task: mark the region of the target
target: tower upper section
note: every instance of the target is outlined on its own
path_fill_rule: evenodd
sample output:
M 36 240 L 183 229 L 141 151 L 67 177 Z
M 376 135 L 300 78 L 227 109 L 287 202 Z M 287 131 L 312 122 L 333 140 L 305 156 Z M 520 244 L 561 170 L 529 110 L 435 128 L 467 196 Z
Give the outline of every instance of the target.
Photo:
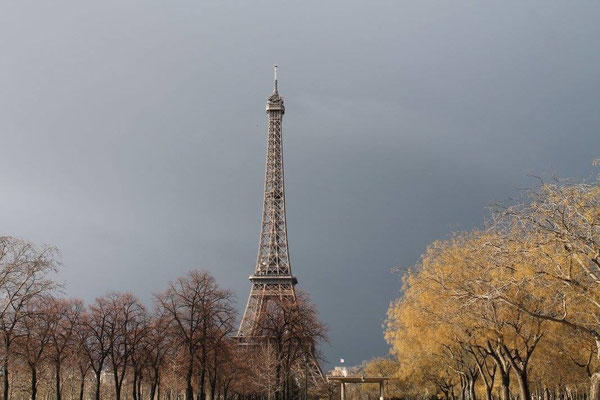
M 296 280 L 292 275 L 289 258 L 285 206 L 284 168 L 283 159 L 282 120 L 284 109 L 283 98 L 279 95 L 277 85 L 277 66 L 274 70 L 274 90 L 267 100 L 266 110 L 268 117 L 267 148 L 266 161 L 263 212 L 257 262 L 253 279 L 260 279 L 266 277 L 275 277 L 280 278 L 285 277 L 289 282 L 295 284 Z

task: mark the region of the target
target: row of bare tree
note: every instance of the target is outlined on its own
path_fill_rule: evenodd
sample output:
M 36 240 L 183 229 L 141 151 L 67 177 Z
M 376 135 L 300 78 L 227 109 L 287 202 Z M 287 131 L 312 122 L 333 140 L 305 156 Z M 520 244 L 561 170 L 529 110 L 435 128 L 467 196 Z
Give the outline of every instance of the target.
M 242 346 L 233 338 L 236 315 L 232 293 L 220 287 L 208 272 L 193 271 L 169 284 L 166 290 L 155 295 L 153 308 L 150 312 L 133 294 L 110 292 L 87 306 L 80 300 L 56 296 L 59 289 L 51 277 L 59 267 L 56 249 L 48 247 L 38 248 L 30 243 L 10 237 L 0 237 L 0 327 L 2 367 L 3 399 L 30 397 L 34 400 L 41 394 L 46 398 L 64 399 L 105 398 L 142 400 L 146 399 L 224 399 L 246 397 L 292 398 L 290 384 L 297 386 L 301 377 L 296 366 L 314 352 L 314 345 L 325 338 L 324 326 L 318 321 L 314 307 L 301 294 L 297 303 L 275 302 L 261 323 L 268 339 L 251 345 Z

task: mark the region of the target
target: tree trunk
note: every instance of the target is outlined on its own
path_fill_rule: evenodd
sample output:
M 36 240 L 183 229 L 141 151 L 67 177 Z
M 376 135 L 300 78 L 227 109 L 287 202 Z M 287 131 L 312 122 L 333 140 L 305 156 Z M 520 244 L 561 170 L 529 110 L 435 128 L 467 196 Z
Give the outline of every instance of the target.
M 121 398 L 121 388 L 119 382 L 119 377 L 118 372 L 116 368 L 114 368 L 114 362 L 113 365 L 113 376 L 115 387 L 115 400 L 120 400 Z
M 275 395 L 275 399 L 277 400 L 281 400 L 281 388 L 282 386 L 280 380 L 281 382 L 281 368 L 279 364 L 280 363 L 277 363 L 276 370 Z M 600 399 L 596 399 L 599 400 L 600 400 Z
M 471 378 L 470 377 L 468 384 L 468 395 L 470 400 L 476 400 L 475 387 L 475 379 Z
M 498 373 L 500 374 L 501 392 L 501 396 L 502 400 L 511 400 L 510 391 L 510 375 L 511 367 L 508 363 L 504 358 L 500 349 L 499 346 L 493 346 L 488 340 L 486 352 L 492 358 L 497 367 Z
M 85 381 L 85 374 L 82 374 L 81 376 L 80 389 L 79 396 L 79 400 L 84 400 Z
M 3 381 L 3 393 L 4 397 L 3 398 L 4 400 L 8 400 L 9 398 L 9 378 L 8 361 L 8 357 L 6 354 L 3 363 L 3 370 L 4 374 Z
M 194 353 L 190 350 L 189 358 L 188 369 L 186 377 L 186 400 L 194 400 L 194 396 L 192 384 L 193 364 L 194 357 Z
M 600 373 L 597 372 L 592 375 L 590 379 L 591 383 L 590 387 L 590 391 L 589 400 L 600 400 Z
M 151 384 L 150 391 L 149 400 L 154 400 L 155 395 L 156 391 L 156 380 L 154 380 Z
M 31 400 L 36 400 L 37 394 L 37 371 L 35 367 L 30 367 L 31 371 Z
M 121 385 L 120 387 L 119 383 L 115 382 L 115 400 L 120 400 L 121 398 Z
M 61 368 L 60 361 L 58 360 L 55 365 L 55 384 L 56 396 L 56 400 L 61 400 L 61 387 L 60 382 L 61 384 Z
M 138 381 L 137 386 L 137 395 L 139 400 L 143 399 L 142 398 L 142 380 L 143 378 L 142 373 L 139 373 Z
M 502 400 L 511 400 L 510 391 L 510 371 L 506 373 L 500 368 L 501 386 L 501 392 Z
M 95 396 L 95 400 L 100 400 L 101 382 L 101 377 L 102 369 L 99 369 L 99 370 L 95 372 L 96 376 L 96 385 Z
M 216 374 L 216 368 L 215 370 L 214 377 L 212 378 L 210 378 L 210 390 L 211 388 L 210 400 L 215 400 L 216 388 L 216 379 L 217 381 Z
M 159 391 L 157 394 L 157 389 L 159 384 L 160 374 L 160 369 L 155 366 L 154 369 L 154 375 L 151 383 L 150 400 L 154 400 L 154 397 L 156 393 L 158 396 L 157 400 L 160 400 L 160 395 Z
M 531 400 L 531 397 L 528 383 L 526 370 L 525 370 L 518 374 L 517 373 L 517 377 L 519 385 L 519 394 L 520 400 Z
M 134 367 L 133 381 L 132 390 L 132 392 L 133 400 L 137 400 L 137 385 L 136 385 L 138 378 L 138 374 Z
M 205 393 L 206 387 L 205 383 L 206 377 L 206 369 L 207 371 L 206 364 L 206 350 L 203 345 L 202 351 L 201 366 L 200 365 L 201 370 L 200 381 L 200 399 L 202 400 L 206 400 L 206 391 Z

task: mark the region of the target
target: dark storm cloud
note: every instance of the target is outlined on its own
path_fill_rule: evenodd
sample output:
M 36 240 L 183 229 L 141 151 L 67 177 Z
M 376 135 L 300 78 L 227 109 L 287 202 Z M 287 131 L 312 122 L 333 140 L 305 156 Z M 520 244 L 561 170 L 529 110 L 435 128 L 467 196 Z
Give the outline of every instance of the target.
M 343 356 L 351 364 L 388 351 L 380 333 L 387 305 L 398 294 L 400 282 L 389 269 L 413 264 L 431 241 L 480 224 L 487 204 L 518 194 L 518 188 L 532 184 L 525 174 L 555 172 L 561 176 L 589 177 L 600 147 L 600 53 L 598 49 L 600 5 L 586 2 L 499 2 L 495 3 L 377 2 L 96 2 L 61 1 L 48 3 L 7 2 L 0 6 L 0 188 L 1 232 L 60 247 L 65 265 L 61 273 L 69 294 L 90 300 L 110 289 L 133 291 L 147 301 L 170 280 L 194 267 L 209 269 L 223 285 L 236 291 L 240 309 L 245 302 L 258 243 L 265 147 L 265 99 L 271 88 L 271 64 L 280 63 L 280 89 L 286 100 L 287 112 L 284 121 L 288 217 L 292 266 L 302 289 L 310 292 L 330 330 L 331 345 L 324 350 L 331 361 Z

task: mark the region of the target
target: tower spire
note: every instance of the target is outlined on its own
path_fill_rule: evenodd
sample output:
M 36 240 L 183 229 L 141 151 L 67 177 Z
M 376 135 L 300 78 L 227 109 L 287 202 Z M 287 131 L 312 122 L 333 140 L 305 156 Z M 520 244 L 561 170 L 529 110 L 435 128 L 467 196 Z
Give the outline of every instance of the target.
M 278 69 L 278 65 L 274 64 L 273 68 L 274 70 L 274 93 L 278 93 L 278 74 L 277 76 Z

